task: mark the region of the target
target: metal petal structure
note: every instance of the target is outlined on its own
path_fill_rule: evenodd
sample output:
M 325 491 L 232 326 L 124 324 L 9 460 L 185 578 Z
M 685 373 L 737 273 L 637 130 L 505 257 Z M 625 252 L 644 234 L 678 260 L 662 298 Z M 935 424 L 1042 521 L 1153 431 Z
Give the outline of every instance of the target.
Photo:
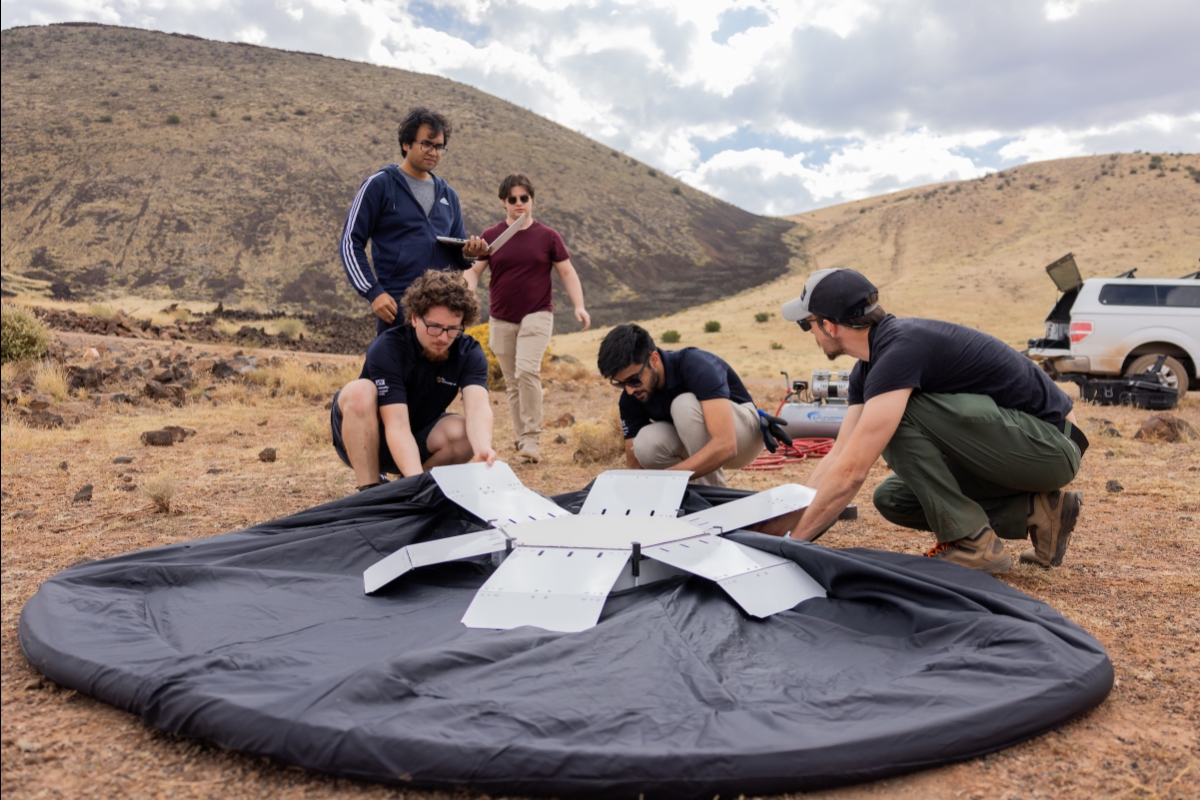
M 527 625 L 559 632 L 578 632 L 595 626 L 610 593 L 687 572 L 716 582 L 747 614 L 762 618 L 791 608 L 809 598 L 827 596 L 824 588 L 793 561 L 725 539 L 722 534 L 807 507 L 816 491 L 791 483 L 694 514 L 677 516 L 690 473 L 678 471 L 612 470 L 598 476 L 577 516 L 523 486 L 507 464 L 498 461 L 495 465 L 473 464 L 434 468 L 431 474 L 447 498 L 496 528 L 407 546 L 370 567 L 364 574 L 364 592 L 373 594 L 414 568 L 501 552 L 503 561 L 478 592 L 461 620 L 469 628 L 509 629 Z

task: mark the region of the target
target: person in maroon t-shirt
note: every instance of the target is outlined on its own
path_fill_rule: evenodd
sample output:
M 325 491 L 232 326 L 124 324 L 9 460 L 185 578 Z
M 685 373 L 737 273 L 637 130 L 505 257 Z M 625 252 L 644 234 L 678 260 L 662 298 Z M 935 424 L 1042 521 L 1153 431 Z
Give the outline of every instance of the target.
M 553 327 L 551 271 L 557 272 L 574 307 L 575 317 L 586 331 L 590 326 L 590 317 L 585 309 L 581 284 L 562 239 L 556 230 L 533 220 L 534 188 L 529 178 L 522 174 L 511 174 L 501 183 L 498 196 L 506 205 L 506 220 L 484 231 L 482 236 L 489 244 L 524 214 L 522 228 L 495 254 L 481 256 L 475 266 L 464 273 L 470 286 L 476 287 L 484 269 L 490 267 L 490 345 L 503 371 L 519 460 L 537 462 L 539 455 L 539 438 L 542 431 L 542 391 L 540 379 L 541 362 L 550 340 Z

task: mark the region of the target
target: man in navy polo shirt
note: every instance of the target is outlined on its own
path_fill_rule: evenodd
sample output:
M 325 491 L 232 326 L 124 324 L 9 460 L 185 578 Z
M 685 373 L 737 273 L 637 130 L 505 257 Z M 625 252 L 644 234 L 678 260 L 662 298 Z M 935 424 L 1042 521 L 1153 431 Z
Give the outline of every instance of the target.
M 861 273 L 846 269 L 828 269 L 812 273 L 800 297 L 783 305 L 783 316 L 811 334 L 830 360 L 844 354 L 858 358 L 849 381 L 849 408 L 834 447 L 808 479 L 817 492 L 813 502 L 792 525 L 791 537 L 810 541 L 827 528 L 856 493 L 880 454 L 894 472 L 874 491 L 874 505 L 885 518 L 901 526 L 934 532 L 938 542 L 926 555 L 993 574 L 1007 571 L 1014 562 L 1002 540 L 1032 538 L 1032 544 L 1019 555 L 1022 562 L 1048 567 L 1060 565 L 1081 507 L 1081 492 L 1062 490 L 1075 477 L 1088 442 L 1076 425 L 1071 399 L 1030 360 L 993 336 L 949 322 L 889 316 L 878 304 L 878 291 Z
M 369 346 L 362 372 L 335 395 L 331 412 L 332 441 L 341 460 L 354 469 L 359 490 L 379 485 L 382 472 L 412 476 L 436 466 L 482 461 L 491 465 L 497 457 L 492 445 L 493 417 L 487 389 L 487 361 L 479 343 L 462 332 L 478 318 L 479 302 L 461 274 L 431 270 L 415 281 L 401 299 L 409 323 L 385 331 Z M 465 415 L 445 413 L 461 389 Z
M 741 379 L 728 364 L 715 355 L 691 346 L 674 352 L 658 349 L 649 333 L 633 323 L 617 326 L 605 336 L 598 353 L 598 369 L 613 385 L 623 390 L 619 403 L 627 463 L 629 469 L 690 470 L 694 482 L 707 485 L 727 486 L 723 468 L 737 469 L 751 463 L 764 447 L 757 410 Z
M 433 174 L 446 149 L 451 132 L 450 121 L 439 113 L 426 107 L 414 107 L 399 124 L 398 137 L 403 158 L 401 164 L 384 167 L 364 181 L 354 199 L 342 233 L 339 251 L 346 274 L 356 291 L 372 305 L 378 332 L 405 323 L 395 300 L 402 296 L 410 284 L 429 269 L 469 269 L 473 258 L 485 253 L 489 245 L 479 237 L 466 237 L 459 196 L 444 180 Z M 465 246 L 438 242 L 438 236 L 468 239 Z M 367 259 L 366 244 L 371 244 L 371 263 Z

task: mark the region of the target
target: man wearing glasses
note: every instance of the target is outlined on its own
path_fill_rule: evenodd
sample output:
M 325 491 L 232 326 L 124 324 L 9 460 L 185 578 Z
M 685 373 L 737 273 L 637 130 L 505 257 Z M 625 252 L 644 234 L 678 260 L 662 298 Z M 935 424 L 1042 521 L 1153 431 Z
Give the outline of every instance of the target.
M 782 315 L 810 333 L 830 360 L 844 354 L 858 359 L 849 381 L 849 408 L 834 447 L 808 480 L 818 494 L 798 520 L 784 518 L 793 538 L 813 540 L 853 498 L 880 454 L 894 472 L 877 487 L 872 500 L 881 514 L 894 524 L 935 533 L 938 542 L 926 555 L 993 574 L 1007 571 L 1014 562 L 1002 540 L 1032 538 L 1019 560 L 1044 567 L 1060 565 L 1081 507 L 1081 492 L 1061 490 L 1074 479 L 1089 441 L 1075 425 L 1071 399 L 1030 360 L 998 339 L 968 327 L 945 322 L 887 315 L 878 304 L 878 291 L 862 274 L 848 269 L 826 269 L 811 275 L 800 297 L 783 305 Z
M 553 314 L 551 272 L 557 272 L 574 307 L 574 316 L 585 331 L 590 325 L 590 317 L 585 308 L 581 284 L 562 239 L 557 230 L 533 220 L 534 190 L 531 180 L 523 174 L 510 174 L 501 183 L 498 196 L 506 205 L 506 220 L 483 231 L 483 240 L 493 242 L 522 216 L 522 227 L 504 247 L 493 254 L 481 256 L 475 267 L 464 273 L 473 289 L 484 270 L 490 267 L 490 346 L 500 365 L 504 378 L 519 460 L 535 464 L 539 458 L 539 438 L 542 431 L 542 389 L 540 379 L 541 363 L 553 331 Z
M 492 445 L 493 417 L 487 389 L 487 361 L 479 343 L 462 332 L 478 318 L 479 302 L 460 273 L 431 270 L 416 280 L 403 295 L 402 304 L 410 323 L 387 329 L 369 346 L 361 376 L 344 387 L 334 396 L 331 412 L 332 441 L 341 460 L 354 469 L 359 491 L 381 484 L 381 472 L 411 476 L 436 466 L 481 461 L 491 465 L 497 457 Z M 445 413 L 461 389 L 464 415 Z
M 598 369 L 614 386 L 622 390 L 618 405 L 623 430 L 627 466 L 631 469 L 690 470 L 695 483 L 714 486 L 727 486 L 723 468 L 738 469 L 753 461 L 764 447 L 756 406 L 736 372 L 718 356 L 693 347 L 672 351 L 658 349 L 649 333 L 637 325 L 626 324 L 617 326 L 604 337 L 598 355 Z
M 469 269 L 474 258 L 486 252 L 489 246 L 479 237 L 467 237 L 458 195 L 446 182 L 432 173 L 444 154 L 451 132 L 450 122 L 438 112 L 424 107 L 412 108 L 399 125 L 398 138 L 403 158 L 400 164 L 385 167 L 365 180 L 354 199 L 341 236 L 340 256 L 347 275 L 355 290 L 372 304 L 378 332 L 403 324 L 395 298 L 401 297 L 410 284 L 429 269 Z M 467 240 L 463 246 L 443 244 L 436 239 L 440 236 Z M 366 256 L 366 244 L 371 241 L 371 263 Z

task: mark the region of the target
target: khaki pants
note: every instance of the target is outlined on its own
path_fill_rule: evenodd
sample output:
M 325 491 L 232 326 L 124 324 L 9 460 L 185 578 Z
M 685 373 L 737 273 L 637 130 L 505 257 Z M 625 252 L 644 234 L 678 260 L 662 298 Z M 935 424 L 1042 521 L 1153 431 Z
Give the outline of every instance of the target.
M 548 310 L 527 315 L 517 324 L 494 318 L 490 320 L 490 346 L 498 361 L 505 379 L 507 400 L 513 425 L 514 437 L 518 443 L 536 448 L 542 429 L 542 388 L 540 380 L 541 361 L 550 341 L 553 327 L 553 314 Z
M 633 453 L 644 469 L 665 469 L 681 462 L 703 448 L 710 440 L 700 401 L 691 393 L 683 393 L 674 400 L 670 409 L 672 422 L 656 422 L 642 428 L 634 439 Z M 733 404 L 734 420 L 737 438 L 737 454 L 719 469 L 705 476 L 693 479 L 696 484 L 727 487 L 724 468 L 737 469 L 745 466 L 755 459 L 764 447 L 756 408 L 753 403 Z

